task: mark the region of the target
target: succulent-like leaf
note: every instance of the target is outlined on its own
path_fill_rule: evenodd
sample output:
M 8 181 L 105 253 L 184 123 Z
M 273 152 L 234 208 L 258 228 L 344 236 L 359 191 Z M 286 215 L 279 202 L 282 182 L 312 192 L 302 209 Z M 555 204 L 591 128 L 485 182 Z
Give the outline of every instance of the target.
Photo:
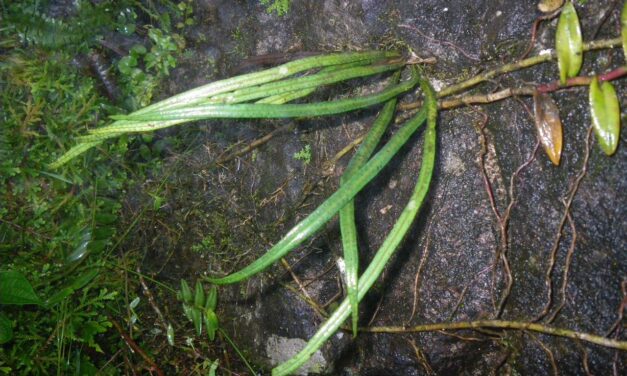
M 625 2 L 623 8 L 621 15 L 621 26 L 622 44 L 624 52 L 624 57 L 626 61 L 627 59 L 627 2 Z
M 589 97 L 590 107 L 593 127 L 600 146 L 604 153 L 611 156 L 616 150 L 618 143 L 620 131 L 620 111 L 618 99 L 616 92 L 613 86 L 610 82 L 603 82 L 600 86 L 596 76 L 590 84 Z
M 203 316 L 200 310 L 196 307 L 191 307 L 190 312 L 193 324 L 197 334 L 199 337 L 202 333 L 202 326 Z
M 558 23 L 556 35 L 556 48 L 558 61 L 558 65 L 560 73 L 560 82 L 565 85 L 567 78 L 576 76 L 579 72 L 582 64 L 583 56 L 583 42 L 579 19 L 573 4 L 569 1 L 563 7 Z
M 205 303 L 205 296 L 204 289 L 200 281 L 197 281 L 195 287 L 194 301 L 194 305 L 198 307 L 204 307 Z
M 218 318 L 214 311 L 210 309 L 206 309 L 204 313 L 204 319 L 207 332 L 209 340 L 212 341 L 215 339 L 215 334 L 218 328 Z
M 205 306 L 206 309 L 210 309 L 214 311 L 215 311 L 217 304 L 217 288 L 214 286 L 212 286 L 207 296 Z
M 192 292 L 189 286 L 185 280 L 181 279 L 181 288 L 180 293 L 181 291 L 181 297 L 184 303 L 191 304 L 193 300 L 193 297 Z
M 563 141 L 562 130 L 563 126 L 559 114 L 559 110 L 556 104 L 548 94 L 536 92 L 533 97 L 534 103 L 535 125 L 538 133 L 538 137 L 547 155 L 554 165 L 559 165 L 562 149 L 562 139 Z

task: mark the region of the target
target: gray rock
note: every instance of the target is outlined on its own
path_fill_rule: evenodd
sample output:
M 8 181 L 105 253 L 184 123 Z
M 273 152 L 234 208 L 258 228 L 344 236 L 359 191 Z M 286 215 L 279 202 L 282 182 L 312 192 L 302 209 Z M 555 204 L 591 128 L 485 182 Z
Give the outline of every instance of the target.
M 427 203 L 402 246 L 361 306 L 361 325 L 408 325 L 493 318 L 505 284 L 502 264 L 492 272 L 501 235 L 478 162 L 481 149 L 478 128 L 487 115 L 485 167 L 500 216 L 509 204 L 510 177 L 532 154 L 536 140 L 529 97 L 477 107 L 445 111 L 439 117 L 438 152 L 434 179 Z M 167 198 L 173 209 L 172 224 L 188 234 L 187 240 L 177 245 L 183 274 L 225 273 L 247 264 L 265 251 L 336 188 L 347 158 L 340 160 L 333 173 L 320 181 L 325 162 L 370 126 L 377 109 L 333 117 L 293 121 L 294 131 L 283 133 L 255 151 L 211 170 L 208 166 L 229 145 L 239 141 L 248 142 L 287 122 L 261 121 L 215 121 L 186 126 L 182 134 L 202 147 L 184 161 L 185 169 L 175 173 L 178 191 Z M 421 57 L 437 57 L 437 65 L 427 67 L 427 76 L 439 86 L 516 59 L 527 46 L 531 25 L 538 15 L 535 1 L 360 1 L 294 1 L 287 16 L 267 15 L 257 2 L 221 2 L 213 23 L 200 25 L 208 37 L 197 52 L 217 51 L 224 77 L 245 56 L 282 51 L 324 51 L 408 46 Z M 514 374 L 547 374 L 553 371 L 542 345 L 550 349 L 561 374 L 582 374 L 582 349 L 586 349 L 591 373 L 610 374 L 614 363 L 623 368 L 625 357 L 613 350 L 554 337 L 514 331 L 393 334 L 360 334 L 354 341 L 348 332 L 335 336 L 302 372 L 359 375 L 487 374 L 493 371 Z M 611 159 L 601 154 L 593 140 L 588 167 L 570 210 L 577 234 L 563 309 L 550 325 L 603 335 L 613 325 L 622 298 L 621 285 L 627 275 L 626 149 L 623 144 Z M 532 321 L 542 310 L 546 301 L 545 275 L 551 250 L 564 210 L 562 201 L 584 161 L 586 132 L 590 122 L 585 89 L 554 93 L 564 124 L 565 143 L 561 166 L 554 167 L 540 149 L 514 182 L 516 201 L 509 220 L 507 253 L 514 283 L 500 319 Z M 270 271 L 238 285 L 221 288 L 220 316 L 225 329 L 256 365 L 267 370 L 290 355 L 314 334 L 322 319 L 296 292 L 300 288 L 279 264 Z M 393 225 L 413 189 L 420 165 L 422 138 L 419 131 L 392 162 L 356 199 L 363 271 Z M 334 221 L 286 259 L 311 298 L 323 305 L 336 300 L 343 290 L 335 263 L 341 252 L 338 221 Z M 488 92 L 526 82 L 550 82 L 558 77 L 556 64 L 545 64 L 483 84 L 477 92 Z M 612 2 L 596 1 L 578 7 L 587 40 Z M 567 222 L 558 249 L 553 280 L 554 302 L 558 302 L 566 256 L 573 234 Z M 606 71 L 622 58 L 619 51 L 586 54 L 584 74 Z M 229 238 L 220 249 L 205 252 L 200 262 L 190 248 L 210 234 L 215 240 Z M 196 85 L 193 64 L 179 68 L 179 77 L 188 77 L 169 88 L 173 93 Z M 554 24 L 543 23 L 536 51 L 552 47 Z M 312 146 L 312 160 L 308 165 L 292 157 L 307 144 Z M 312 99 L 324 100 L 342 93 L 325 90 Z M 613 21 L 601 29 L 600 36 L 614 34 Z M 417 297 L 415 292 L 416 274 L 424 258 Z M 616 82 L 619 96 L 624 97 L 625 83 Z

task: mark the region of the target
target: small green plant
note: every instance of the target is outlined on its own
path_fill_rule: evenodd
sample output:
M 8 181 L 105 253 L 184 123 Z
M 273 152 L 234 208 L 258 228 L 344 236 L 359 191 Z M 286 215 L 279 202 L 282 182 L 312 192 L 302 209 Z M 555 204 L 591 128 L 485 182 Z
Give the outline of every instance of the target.
M 121 75 L 122 82 L 128 87 L 131 94 L 131 100 L 135 103 L 129 107 L 134 108 L 147 105 L 151 101 L 153 90 L 156 86 L 157 82 L 157 78 L 151 74 L 144 72 L 140 64 L 148 50 L 142 45 L 135 45 L 130 49 L 129 54 L 118 61 L 117 67 Z
M 177 22 L 176 27 L 178 29 L 182 29 L 188 26 L 192 26 L 195 22 L 193 16 L 194 12 L 193 7 L 193 0 L 188 0 L 186 1 L 182 1 L 177 4 L 177 7 L 180 12 L 181 21 Z
M 263 5 L 266 6 L 266 12 L 269 13 L 276 12 L 277 16 L 282 16 L 288 13 L 290 5 L 292 0 L 260 0 Z
M 219 327 L 218 318 L 215 312 L 217 304 L 217 289 L 213 285 L 207 294 L 201 282 L 197 281 L 193 293 L 186 281 L 181 279 L 181 287 L 178 293 L 179 300 L 183 303 L 183 310 L 186 316 L 193 324 L 197 335 L 200 336 L 203 330 L 203 322 L 210 342 L 215 339 L 215 335 Z
M 312 156 L 311 152 L 311 148 L 309 144 L 307 144 L 299 151 L 293 154 L 293 158 L 297 160 L 302 161 L 304 165 L 309 165 L 311 161 Z
M 146 68 L 153 71 L 160 72 L 165 75 L 169 75 L 169 69 L 176 67 L 176 58 L 172 55 L 182 49 L 179 43 L 176 43 L 178 38 L 174 39 L 173 35 L 164 34 L 162 30 L 155 28 L 150 28 L 148 33 L 149 38 L 153 41 L 153 45 L 148 53 L 144 56 Z
M 4 2 L 2 6 L 3 25 L 0 29 L 0 119 L 0 263 L 0 359 L 0 374 L 95 374 L 99 368 L 106 375 L 114 367 L 106 364 L 105 351 L 118 349 L 122 343 L 105 334 L 111 326 L 110 316 L 119 317 L 119 308 L 127 305 L 118 292 L 128 288 L 116 273 L 104 273 L 104 266 L 108 261 L 115 270 L 121 269 L 117 259 L 108 257 L 117 239 L 123 191 L 144 179 L 142 172 L 128 173 L 123 163 L 84 170 L 78 166 L 69 166 L 54 172 L 47 170 L 47 160 L 85 127 L 96 125 L 109 115 L 120 111 L 119 104 L 104 96 L 98 89 L 99 83 L 81 63 L 81 57 L 96 51 L 105 56 L 102 70 L 112 72 L 121 89 L 121 98 L 137 99 L 136 107 L 150 103 L 153 90 L 173 67 L 182 44 L 180 37 L 169 31 L 167 12 L 154 12 L 152 3 L 145 6 L 130 0 L 115 2 L 96 2 L 82 1 L 63 17 L 52 16 L 47 1 L 26 0 L 19 2 Z M 121 63 L 100 44 L 108 34 L 132 35 L 147 29 L 154 30 L 144 46 L 135 46 Z M 136 155 L 137 145 L 122 138 L 101 151 Z M 11 304 L 7 294 L 21 292 L 21 298 L 28 297 L 27 283 L 41 300 L 25 306 L 15 299 Z M 144 161 L 151 169 L 159 166 L 154 154 Z M 147 12 L 156 25 L 140 24 Z M 137 310 L 129 320 L 138 322 L 141 312 Z M 108 159 L 97 155 L 91 162 Z M 123 73 L 115 67 L 122 64 Z

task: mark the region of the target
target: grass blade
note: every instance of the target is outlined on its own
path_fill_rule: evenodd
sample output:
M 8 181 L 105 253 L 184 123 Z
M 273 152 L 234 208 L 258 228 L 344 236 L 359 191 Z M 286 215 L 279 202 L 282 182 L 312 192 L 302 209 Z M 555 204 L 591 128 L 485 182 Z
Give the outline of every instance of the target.
M 427 82 L 421 82 L 421 86 L 425 92 L 425 105 L 427 109 L 427 121 L 428 125 L 425 134 L 422 163 L 417 184 L 408 204 L 404 209 L 395 225 L 368 267 L 359 280 L 358 295 L 359 301 L 363 298 L 372 285 L 380 275 L 389 260 L 409 229 L 421 207 L 428 192 L 434 166 L 436 150 L 436 130 L 437 104 L 434 91 Z M 273 369 L 272 376 L 286 375 L 296 370 L 310 358 L 324 343 L 329 337 L 335 333 L 350 314 L 350 303 L 346 298 L 338 308 L 298 354 L 286 362 Z M 412 118 L 407 124 L 416 123 L 416 118 Z
M 352 312 L 352 324 L 353 336 L 357 336 L 358 314 L 358 298 L 357 294 L 358 286 L 359 252 L 358 253 L 357 233 L 354 212 L 354 200 L 350 200 L 339 212 L 343 251 L 346 269 L 345 270 L 345 281 Z M 373 124 L 371 129 L 351 160 L 340 180 L 340 185 L 349 179 L 365 164 L 372 154 L 393 117 L 396 105 L 396 98 L 388 101 Z M 397 72 L 392 79 L 392 83 L 398 82 L 401 72 Z

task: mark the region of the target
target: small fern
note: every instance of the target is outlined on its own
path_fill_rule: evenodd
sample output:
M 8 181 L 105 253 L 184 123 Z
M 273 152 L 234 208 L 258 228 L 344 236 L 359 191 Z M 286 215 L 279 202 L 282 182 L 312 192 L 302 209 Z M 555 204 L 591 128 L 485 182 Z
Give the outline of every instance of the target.
M 70 48 L 74 50 L 87 50 L 99 36 L 102 30 L 110 28 L 115 22 L 109 9 L 103 5 L 93 5 L 86 3 L 79 8 L 78 14 L 66 19 L 51 17 L 42 10 L 34 6 L 22 6 L 18 4 L 8 7 L 4 21 L 24 45 L 36 46 L 48 50 L 55 50 L 61 48 Z

